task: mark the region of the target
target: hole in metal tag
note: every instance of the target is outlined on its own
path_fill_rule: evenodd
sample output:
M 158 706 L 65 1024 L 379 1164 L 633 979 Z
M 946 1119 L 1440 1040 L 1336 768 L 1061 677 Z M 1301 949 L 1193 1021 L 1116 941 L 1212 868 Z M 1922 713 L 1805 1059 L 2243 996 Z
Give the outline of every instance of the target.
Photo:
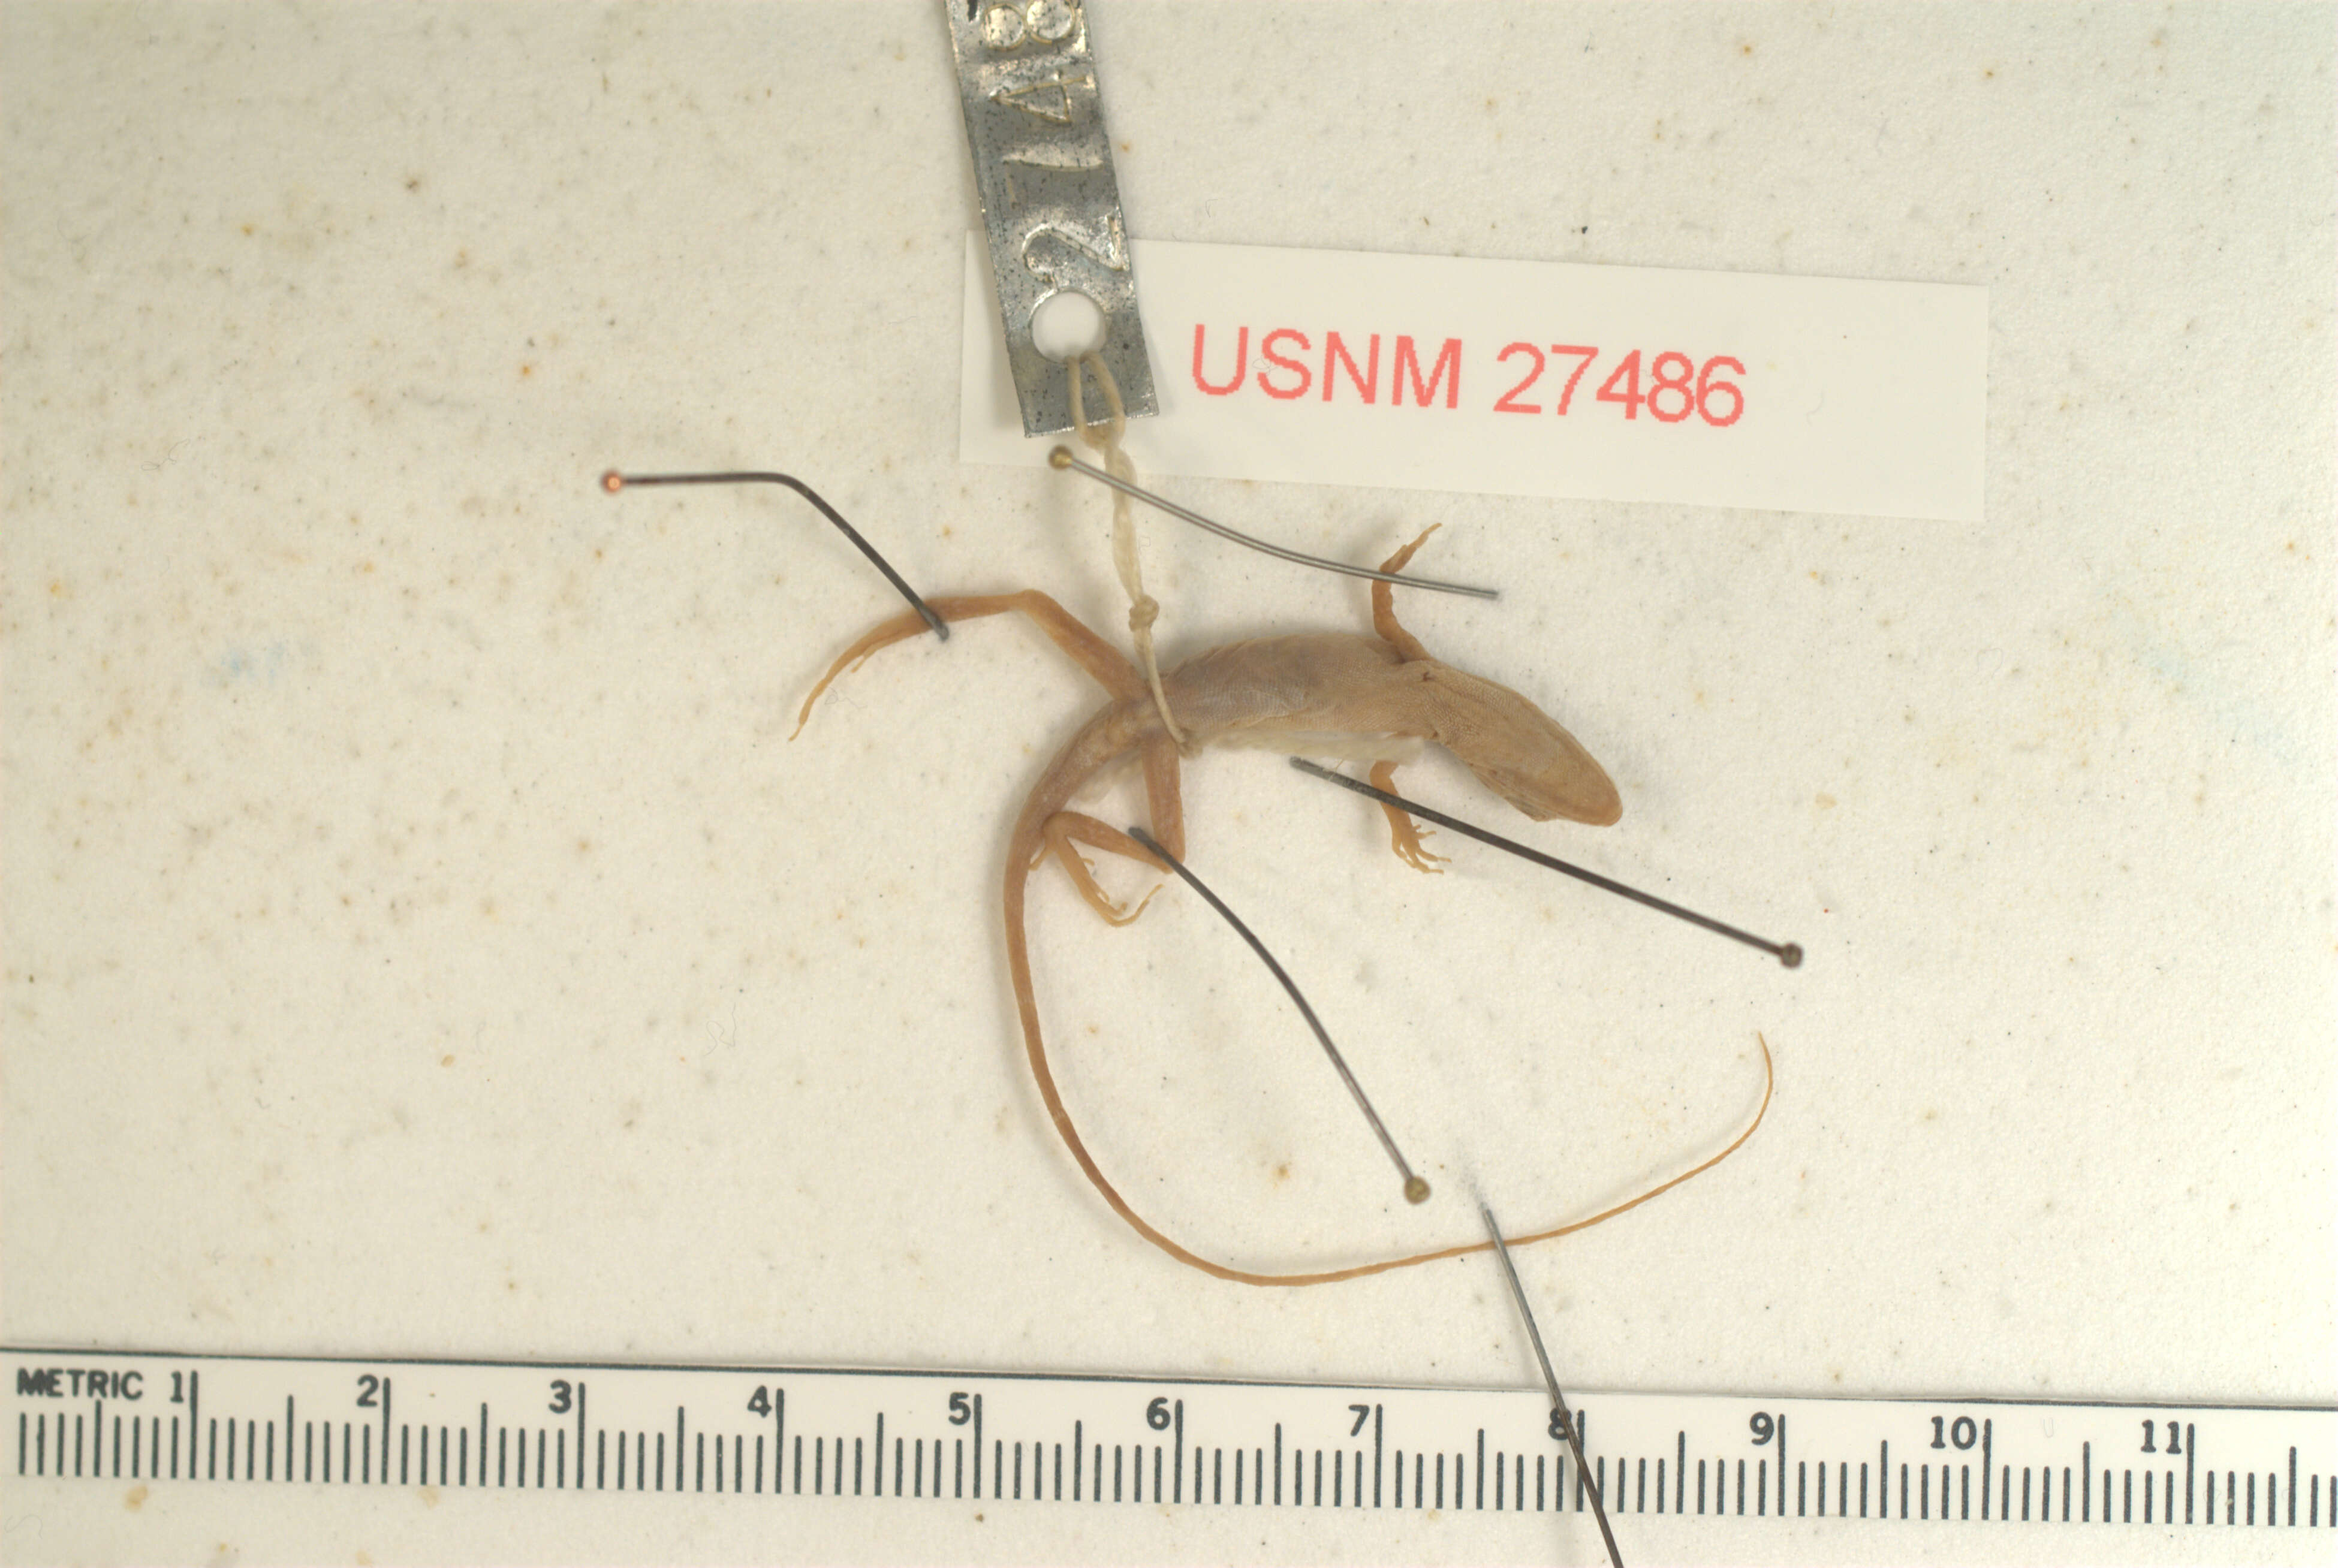
M 1034 343 L 1042 356 L 1063 365 L 1100 350 L 1104 344 L 1106 322 L 1102 308 L 1092 299 L 1076 289 L 1047 294 L 1033 313 L 1030 325 Z

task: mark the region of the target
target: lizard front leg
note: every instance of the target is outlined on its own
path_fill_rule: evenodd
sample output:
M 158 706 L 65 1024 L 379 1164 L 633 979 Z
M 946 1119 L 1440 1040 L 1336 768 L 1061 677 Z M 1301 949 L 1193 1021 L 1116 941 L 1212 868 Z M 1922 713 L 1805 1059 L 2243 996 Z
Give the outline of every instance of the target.
M 1374 582 L 1370 592 L 1375 632 L 1409 662 L 1425 661 L 1431 657 L 1419 640 L 1400 625 L 1395 615 L 1391 585 L 1384 582 Z M 1413 541 L 1387 558 L 1378 569 L 1384 573 L 1398 573 L 1424 543 L 1442 525 L 1434 524 Z
M 1374 629 L 1409 663 L 1430 659 L 1423 644 L 1398 622 L 1390 583 L 1374 582 L 1371 591 Z M 1381 803 L 1390 829 L 1392 850 L 1416 869 L 1433 874 L 1445 858 L 1429 853 L 1421 845 L 1422 833 L 1401 809 Z M 1382 563 L 1380 571 L 1398 573 L 1439 525 L 1433 525 Z M 1375 788 L 1393 794 L 1396 762 L 1384 760 L 1374 765 L 1369 777 Z
M 1390 825 L 1392 851 L 1416 869 L 1429 874 L 1439 874 L 1439 865 L 1449 858 L 1427 851 L 1420 840 L 1426 836 L 1402 809 L 1384 802 L 1380 803 Z M 1389 793 L 1396 793 L 1395 773 L 1398 763 L 1384 760 L 1373 765 L 1369 777 L 1373 787 Z

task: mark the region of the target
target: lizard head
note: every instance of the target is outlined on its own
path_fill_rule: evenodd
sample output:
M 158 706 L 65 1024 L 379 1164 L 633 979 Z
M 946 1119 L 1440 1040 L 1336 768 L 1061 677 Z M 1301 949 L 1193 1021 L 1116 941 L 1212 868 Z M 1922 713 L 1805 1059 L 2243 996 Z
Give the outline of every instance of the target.
M 1436 740 L 1457 757 L 1491 790 L 1535 821 L 1560 818 L 1599 826 L 1614 824 L 1621 816 L 1620 799 L 1613 782 L 1588 751 L 1567 731 L 1523 696 L 1495 682 L 1429 662 L 1423 679 L 1438 688 Z

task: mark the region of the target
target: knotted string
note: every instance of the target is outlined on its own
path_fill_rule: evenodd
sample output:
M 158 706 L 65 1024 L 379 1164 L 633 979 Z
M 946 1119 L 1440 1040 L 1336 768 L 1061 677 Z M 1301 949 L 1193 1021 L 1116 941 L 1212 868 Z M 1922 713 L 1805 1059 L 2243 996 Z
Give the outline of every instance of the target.
M 1152 632 L 1160 612 L 1159 604 L 1144 590 L 1135 524 L 1128 496 L 1115 489 L 1113 495 L 1113 557 L 1117 573 L 1130 603 L 1128 622 L 1139 665 L 1150 689 L 1169 738 L 1183 750 L 1188 742 L 1171 713 L 1157 666 Z M 1069 363 L 1071 418 L 1083 442 L 1100 455 L 1108 472 L 1127 484 L 1136 484 L 1136 471 L 1120 446 L 1125 428 L 1125 412 L 1115 380 L 1101 356 L 1092 353 Z M 1108 416 L 1094 423 L 1087 419 L 1084 397 L 1084 369 L 1095 376 L 1104 396 Z

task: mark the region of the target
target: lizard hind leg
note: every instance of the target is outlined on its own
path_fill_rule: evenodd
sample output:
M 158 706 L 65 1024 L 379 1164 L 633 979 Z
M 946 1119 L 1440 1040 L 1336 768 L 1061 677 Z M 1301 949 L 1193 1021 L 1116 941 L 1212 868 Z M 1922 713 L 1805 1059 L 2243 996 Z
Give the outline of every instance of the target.
M 1429 852 L 1420 841 L 1429 835 L 1418 827 L 1401 808 L 1381 802 L 1380 806 L 1390 828 L 1391 848 L 1395 854 L 1421 873 L 1439 874 L 1439 866 L 1449 858 Z M 1372 767 L 1369 779 L 1375 788 L 1390 793 L 1396 793 L 1395 776 L 1397 762 L 1383 760 Z
M 1394 612 L 1391 584 L 1375 581 L 1371 589 L 1374 630 L 1409 662 L 1429 660 L 1430 656 L 1421 643 L 1400 624 Z M 1442 525 L 1435 524 L 1381 564 L 1379 570 L 1392 573 L 1400 572 L 1421 545 Z
M 1131 910 L 1115 902 L 1095 879 L 1090 864 L 1075 846 L 1081 843 L 1130 858 L 1166 873 L 1167 867 L 1125 833 L 1086 814 L 1066 810 L 1056 813 L 1045 825 L 1045 845 L 1040 858 L 1052 854 L 1057 858 L 1083 898 L 1106 921 L 1115 926 L 1129 925 L 1141 916 L 1159 888 L 1158 884 Z
M 943 621 L 954 622 L 1008 612 L 1022 613 L 1116 699 L 1144 695 L 1146 690 L 1128 660 L 1043 592 L 1027 590 L 1006 594 L 947 597 L 930 600 L 928 606 Z M 801 731 L 820 695 L 840 676 L 882 649 L 928 631 L 925 622 L 912 612 L 882 621 L 839 656 L 806 698 L 791 740 Z
M 788 738 L 792 740 L 807 724 L 813 707 L 830 684 L 850 669 L 855 669 L 873 654 L 886 647 L 928 630 L 921 618 L 912 612 L 882 622 L 837 657 L 806 698 L 800 711 L 798 723 Z

